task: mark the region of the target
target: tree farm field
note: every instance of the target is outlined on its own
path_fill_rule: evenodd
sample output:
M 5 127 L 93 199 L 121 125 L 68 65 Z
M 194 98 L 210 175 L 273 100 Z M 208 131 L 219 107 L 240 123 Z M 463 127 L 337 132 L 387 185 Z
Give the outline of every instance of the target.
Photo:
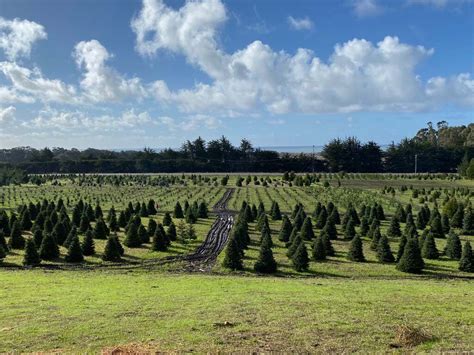
M 0 266 L 0 294 L 3 304 L 0 320 L 0 352 L 62 352 L 149 353 L 158 351 L 207 353 L 239 351 L 246 352 L 407 352 L 473 351 L 474 344 L 474 273 L 461 268 L 466 245 L 474 243 L 474 236 L 469 229 L 474 183 L 453 175 L 313 174 L 291 176 L 280 174 L 164 174 L 160 175 L 44 175 L 35 184 L 0 186 L 0 209 L 12 224 L 4 227 L 5 255 Z M 424 267 L 416 272 L 408 272 L 398 265 L 409 248 L 407 241 L 416 239 Z M 230 267 L 231 249 L 246 214 L 245 229 L 249 239 L 239 255 L 240 267 Z M 318 254 L 318 242 L 327 231 L 331 213 L 320 212 L 337 209 L 340 219 L 334 226 L 329 243 L 334 253 Z M 225 218 L 234 218 L 221 249 L 205 250 L 212 245 L 212 231 L 221 232 L 216 226 Z M 268 272 L 255 268 L 262 258 L 264 244 L 270 247 L 276 270 Z M 380 239 L 386 239 L 393 261 L 380 261 Z M 69 224 L 68 234 L 61 236 L 58 222 Z M 462 248 L 462 257 L 453 252 L 453 240 Z M 57 252 L 48 257 L 48 237 Z M 307 265 L 299 264 L 303 248 L 307 253 Z M 287 222 L 291 223 L 293 236 L 283 234 Z M 83 252 L 88 240 L 93 242 L 91 253 Z M 113 259 L 111 250 L 118 246 L 122 249 Z M 16 246 L 20 238 L 26 242 L 24 249 Z M 424 214 L 429 210 L 430 217 L 424 221 Z M 30 262 L 37 253 L 39 262 Z M 201 257 L 199 250 L 211 253 Z M 363 255 L 363 260 L 357 257 L 355 250 Z M 28 251 L 30 243 L 37 252 Z M 298 248 L 289 253 L 298 240 Z

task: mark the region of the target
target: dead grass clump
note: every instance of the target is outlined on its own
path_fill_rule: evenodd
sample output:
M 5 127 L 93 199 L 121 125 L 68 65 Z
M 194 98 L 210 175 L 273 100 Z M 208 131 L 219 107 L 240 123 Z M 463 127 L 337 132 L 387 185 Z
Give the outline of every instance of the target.
M 428 333 L 422 329 L 407 325 L 401 325 L 396 328 L 395 343 L 390 345 L 394 347 L 413 347 L 423 343 L 432 339 L 433 337 Z
M 141 355 L 156 354 L 160 352 L 155 348 L 149 345 L 137 343 L 131 343 L 129 344 L 120 345 L 109 347 L 103 348 L 101 352 L 102 355 Z

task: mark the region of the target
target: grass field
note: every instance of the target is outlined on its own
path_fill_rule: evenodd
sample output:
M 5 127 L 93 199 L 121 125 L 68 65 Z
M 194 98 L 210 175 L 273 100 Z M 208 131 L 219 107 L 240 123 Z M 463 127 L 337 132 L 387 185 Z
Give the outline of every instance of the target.
M 85 258 L 89 269 L 53 270 L 51 266 L 68 266 L 64 259 L 67 250 L 62 246 L 60 259 L 41 263 L 48 267 L 29 270 L 21 268 L 23 250 L 14 250 L 8 254 L 0 268 L 0 297 L 3 306 L 0 315 L 0 352 L 90 352 L 111 351 L 118 347 L 141 352 L 154 351 L 199 352 L 318 352 L 323 353 L 409 351 L 474 351 L 474 274 L 458 271 L 458 261 L 442 256 L 437 260 L 425 260 L 426 267 L 420 276 L 397 271 L 394 264 L 379 263 L 368 239 L 362 238 L 366 262 L 349 262 L 346 257 L 350 242 L 342 239 L 342 226 L 337 226 L 340 239 L 332 241 L 337 254 L 322 262 L 311 261 L 308 271 L 296 272 L 286 254 L 288 248 L 277 238 L 282 222 L 269 219 L 274 245 L 272 249 L 279 271 L 271 276 L 259 276 L 252 270 L 260 249 L 260 235 L 254 222 L 249 224 L 251 243 L 244 256 L 244 271 L 232 272 L 222 267 L 223 252 L 209 274 L 186 274 L 180 263 L 159 266 L 126 268 L 132 263 L 192 252 L 205 238 L 215 218 L 212 214 L 206 219 L 199 219 L 194 226 L 198 237 L 184 245 L 177 240 L 167 252 L 152 252 L 148 243 L 138 248 L 126 248 L 121 268 L 97 268 L 105 245 L 105 240 L 95 240 L 96 254 Z M 282 212 L 289 215 L 297 203 L 301 203 L 310 216 L 318 202 L 335 202 L 342 216 L 350 202 L 357 208 L 377 202 L 384 207 L 387 218 L 381 225 L 381 234 L 386 234 L 389 223 L 398 205 L 412 204 L 415 215 L 422 205 L 441 209 L 452 196 L 466 205 L 471 203 L 474 192 L 474 182 L 465 180 L 419 179 L 388 176 L 351 175 L 343 177 L 328 173 L 309 186 L 296 186 L 284 181 L 277 175 L 260 175 L 249 184 L 236 188 L 237 175 L 231 175 L 226 188 L 220 184 L 221 175 L 199 178 L 188 176 L 168 186 L 139 183 L 132 179 L 116 186 L 91 180 L 86 184 L 73 179 L 52 180 L 40 186 L 32 185 L 0 187 L 0 208 L 11 212 L 24 203 L 63 198 L 69 210 L 80 199 L 93 205 L 100 203 L 105 215 L 111 206 L 120 212 L 130 202 L 145 202 L 151 198 L 157 201 L 159 213 L 151 218 L 161 223 L 165 211 L 172 211 L 175 201 L 205 201 L 210 207 L 220 199 L 227 187 L 235 189 L 227 208 L 237 212 L 244 201 L 257 205 L 262 201 L 268 213 L 272 201 L 277 201 Z M 411 345 L 396 338 L 408 326 L 426 335 L 418 345 Z M 399 238 L 388 238 L 392 251 L 397 253 Z M 463 244 L 468 240 L 474 245 L 474 236 L 464 235 L 457 229 Z M 438 251 L 444 250 L 446 239 L 436 238 Z M 125 235 L 122 229 L 118 234 L 123 241 Z M 306 242 L 311 257 L 311 242 Z M 142 218 L 145 227 L 149 218 Z

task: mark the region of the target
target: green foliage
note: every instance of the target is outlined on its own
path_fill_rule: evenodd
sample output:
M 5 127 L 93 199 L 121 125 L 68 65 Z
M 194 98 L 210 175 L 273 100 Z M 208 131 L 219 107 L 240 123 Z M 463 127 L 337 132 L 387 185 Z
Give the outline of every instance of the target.
M 309 265 L 309 259 L 307 251 L 305 244 L 301 241 L 292 257 L 292 259 L 293 265 L 296 271 L 300 272 L 305 271 L 308 269 Z
M 261 273 L 272 273 L 276 272 L 277 268 L 277 264 L 273 256 L 272 250 L 269 242 L 263 240 L 261 244 L 258 258 L 254 266 L 254 271 Z
M 313 260 L 318 261 L 326 260 L 326 248 L 325 244 L 324 239 L 321 235 L 314 240 L 313 245 Z
M 138 229 L 139 227 L 135 224 L 133 223 L 129 226 L 126 237 L 124 241 L 124 245 L 131 248 L 136 248 L 140 247 L 142 243 L 142 239 L 140 237 L 138 233 Z
M 383 236 L 379 239 L 377 247 L 377 258 L 379 262 L 386 263 L 391 263 L 395 261 L 395 259 L 392 253 L 387 236 Z
M 168 249 L 168 245 L 169 245 L 168 239 L 161 224 L 160 223 L 156 229 L 154 237 L 153 235 L 152 245 L 151 247 L 153 251 L 165 251 Z
M 232 236 L 228 242 L 227 246 L 225 250 L 225 255 L 222 266 L 231 270 L 243 270 L 243 265 L 242 258 L 243 258 L 239 243 L 235 237 L 236 236 Z
M 422 256 L 423 258 L 430 259 L 437 259 L 439 258 L 439 254 L 438 250 L 436 246 L 435 240 L 432 233 L 430 232 L 427 236 L 422 246 L 422 251 L 421 249 Z
M 107 261 L 113 262 L 117 262 L 121 260 L 121 256 L 120 249 L 117 242 L 117 237 L 115 236 L 109 236 L 106 243 L 103 255 L 102 256 L 102 260 Z
M 39 254 L 42 260 L 53 260 L 58 258 L 59 256 L 59 248 L 53 236 L 49 233 L 45 235 L 44 236 L 39 250 Z
M 448 235 L 445 251 L 446 256 L 450 258 L 450 259 L 459 260 L 461 257 L 462 251 L 462 247 L 461 242 L 459 237 L 454 231 L 450 231 Z
M 365 257 L 363 253 L 363 246 L 361 238 L 357 235 L 352 239 L 352 240 L 350 244 L 349 250 L 347 254 L 347 259 L 353 261 L 359 262 L 363 262 L 365 261 Z
M 87 256 L 94 255 L 95 253 L 95 244 L 93 238 L 93 234 L 91 230 L 90 230 L 86 232 L 84 239 L 81 246 L 83 255 Z
M 23 260 L 23 265 L 28 266 L 36 266 L 40 264 L 41 263 L 41 259 L 39 254 L 38 253 L 36 245 L 33 239 L 29 238 L 26 241 L 25 248 L 25 252 Z
M 461 258 L 459 264 L 459 269 L 460 271 L 469 272 L 474 272 L 474 255 L 469 241 L 467 241 L 464 245 Z
M 79 239 L 76 235 L 72 240 L 68 248 L 68 251 L 65 257 L 65 261 L 72 263 L 79 263 L 84 261 L 84 259 L 82 250 Z
M 11 229 L 10 237 L 9 242 L 8 244 L 10 249 L 23 249 L 25 245 L 25 239 L 22 235 L 19 221 L 15 221 Z
M 403 272 L 410 273 L 421 273 L 425 265 L 421 255 L 421 252 L 416 238 L 408 238 L 404 247 L 402 255 L 397 264 L 397 269 Z

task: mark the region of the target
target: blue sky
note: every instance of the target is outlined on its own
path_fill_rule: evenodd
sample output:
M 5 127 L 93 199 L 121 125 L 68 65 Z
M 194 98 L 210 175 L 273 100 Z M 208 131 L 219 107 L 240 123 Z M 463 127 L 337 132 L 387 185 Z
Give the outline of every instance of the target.
M 474 89 L 474 0 L 340 0 L 296 1 L 200 0 L 192 1 L 152 0 L 128 1 L 102 0 L 3 0 L 0 4 L 0 148 L 29 145 L 36 147 L 50 146 L 115 148 L 176 147 L 185 140 L 200 136 L 209 140 L 224 134 L 236 143 L 245 136 L 258 146 L 323 145 L 333 138 L 353 135 L 384 144 L 412 135 L 429 121 L 446 120 L 452 125 L 473 123 Z

